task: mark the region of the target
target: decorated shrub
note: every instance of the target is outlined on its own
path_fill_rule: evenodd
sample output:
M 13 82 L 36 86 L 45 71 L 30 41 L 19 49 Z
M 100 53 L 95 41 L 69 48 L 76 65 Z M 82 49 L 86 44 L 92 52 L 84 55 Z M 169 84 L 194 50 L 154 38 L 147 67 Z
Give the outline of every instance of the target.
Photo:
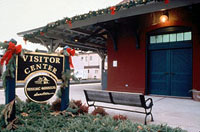
M 114 115 L 113 118 L 115 120 L 127 120 L 127 117 L 122 115 Z
M 9 131 L 18 132 L 39 132 L 37 131 L 44 132 L 98 132 L 151 132 L 184 132 L 182 129 L 178 128 L 172 128 L 166 125 L 144 125 L 136 123 L 131 122 L 133 121 L 127 120 L 114 120 L 112 117 L 108 116 L 102 116 L 98 114 L 94 116 L 90 114 L 86 114 L 82 115 L 83 114 L 74 115 L 70 112 L 65 111 L 61 113 L 63 114 L 58 113 L 57 115 L 51 113 L 54 113 L 50 109 L 51 106 L 46 104 L 38 104 L 33 102 L 27 103 L 21 102 L 17 102 L 16 105 L 16 118 L 12 124 L 10 124 L 6 127 L 1 125 L 4 124 L 4 120 L 0 120 L 0 131 L 3 132 L 11 132 Z M 4 109 L 5 105 L 0 105 L 0 113 Z M 99 113 L 105 113 L 105 111 L 101 108 L 97 108 L 98 111 L 102 111 Z M 76 111 L 76 109 L 70 109 Z
M 94 110 L 91 114 L 94 115 L 99 115 L 97 114 L 104 116 L 109 114 L 105 111 L 106 110 L 101 107 L 98 107 L 95 109 Z

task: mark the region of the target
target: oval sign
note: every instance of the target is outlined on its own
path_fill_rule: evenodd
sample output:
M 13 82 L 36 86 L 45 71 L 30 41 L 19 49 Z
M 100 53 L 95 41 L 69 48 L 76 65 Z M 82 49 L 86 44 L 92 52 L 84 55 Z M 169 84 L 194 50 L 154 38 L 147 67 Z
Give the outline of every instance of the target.
M 33 101 L 39 103 L 43 103 L 47 101 L 52 97 L 53 97 L 56 92 L 57 86 L 57 84 L 54 78 L 47 74 L 42 74 L 38 75 L 34 77 L 33 77 L 29 80 L 27 82 L 25 86 L 25 93 L 28 98 Z

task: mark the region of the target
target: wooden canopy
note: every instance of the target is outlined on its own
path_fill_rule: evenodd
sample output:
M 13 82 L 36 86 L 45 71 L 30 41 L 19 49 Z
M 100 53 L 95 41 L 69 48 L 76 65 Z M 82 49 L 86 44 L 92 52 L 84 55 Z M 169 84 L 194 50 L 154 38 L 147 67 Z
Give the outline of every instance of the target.
M 22 32 L 16 33 L 20 36 L 24 37 L 24 39 L 33 43 L 39 43 L 47 47 L 49 51 L 53 52 L 59 47 L 63 47 L 67 45 L 73 48 L 78 49 L 85 51 L 91 51 L 106 54 L 107 48 L 106 42 L 109 34 L 113 40 L 114 44 L 117 43 L 115 33 L 116 23 L 121 23 L 133 17 L 138 15 L 150 13 L 158 11 L 161 11 L 174 8 L 186 6 L 198 3 L 200 3 L 200 0 L 172 0 L 167 4 L 165 4 L 164 0 L 133 0 L 135 1 L 130 1 L 126 3 L 120 4 L 115 6 L 81 15 L 70 18 L 65 18 L 65 19 L 50 23 L 43 27 L 38 28 Z

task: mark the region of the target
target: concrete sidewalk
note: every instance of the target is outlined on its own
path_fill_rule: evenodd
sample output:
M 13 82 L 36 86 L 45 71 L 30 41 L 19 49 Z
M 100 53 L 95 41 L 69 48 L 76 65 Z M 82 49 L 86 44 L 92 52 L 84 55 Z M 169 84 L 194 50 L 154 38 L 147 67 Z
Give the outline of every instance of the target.
M 153 110 L 154 122 L 150 122 L 150 118 L 149 118 L 147 123 L 150 124 L 166 124 L 172 127 L 179 127 L 190 132 L 200 132 L 200 102 L 195 101 L 191 99 L 186 99 L 167 97 L 163 97 L 147 96 L 147 98 L 150 97 L 152 98 L 154 103 Z M 70 99 L 78 100 L 82 100 L 83 103 L 86 103 L 85 97 L 83 91 L 83 89 L 89 89 L 100 90 L 101 88 L 101 84 L 99 83 L 94 83 L 92 84 L 85 84 L 71 85 L 70 88 Z M 106 109 L 106 113 L 107 111 L 111 116 L 121 114 L 121 115 L 125 115 L 131 120 L 134 122 L 144 123 L 144 119 L 145 115 L 135 113 L 116 110 Z M 23 88 L 18 88 L 16 93 L 22 100 L 26 100 L 26 96 L 24 94 Z M 4 104 L 5 101 L 4 92 L 3 90 L 0 90 L 0 104 Z M 119 106 L 117 107 L 131 109 L 131 107 Z M 56 97 L 54 96 L 50 101 L 50 103 L 54 101 Z M 93 109 L 94 108 L 90 108 L 90 113 Z
M 70 81 L 70 84 L 80 84 L 93 83 L 100 83 L 101 81 L 102 80 L 93 79 L 89 79 L 91 80 L 87 80 L 73 81 L 74 80 Z M 16 87 L 19 88 L 20 87 L 24 87 L 25 85 L 25 83 L 16 83 Z M 1 79 L 0 82 L 0 89 L 4 87 L 3 86 L 2 87 L 3 83 Z M 63 82 L 58 82 L 58 86 L 59 85 Z

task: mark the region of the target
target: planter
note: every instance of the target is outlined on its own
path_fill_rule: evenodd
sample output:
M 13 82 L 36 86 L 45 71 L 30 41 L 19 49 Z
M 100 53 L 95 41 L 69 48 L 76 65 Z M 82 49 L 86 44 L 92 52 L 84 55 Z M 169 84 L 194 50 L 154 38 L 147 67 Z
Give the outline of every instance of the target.
M 200 91 L 199 91 L 195 89 L 193 91 L 192 89 L 193 99 L 196 101 L 200 101 Z

